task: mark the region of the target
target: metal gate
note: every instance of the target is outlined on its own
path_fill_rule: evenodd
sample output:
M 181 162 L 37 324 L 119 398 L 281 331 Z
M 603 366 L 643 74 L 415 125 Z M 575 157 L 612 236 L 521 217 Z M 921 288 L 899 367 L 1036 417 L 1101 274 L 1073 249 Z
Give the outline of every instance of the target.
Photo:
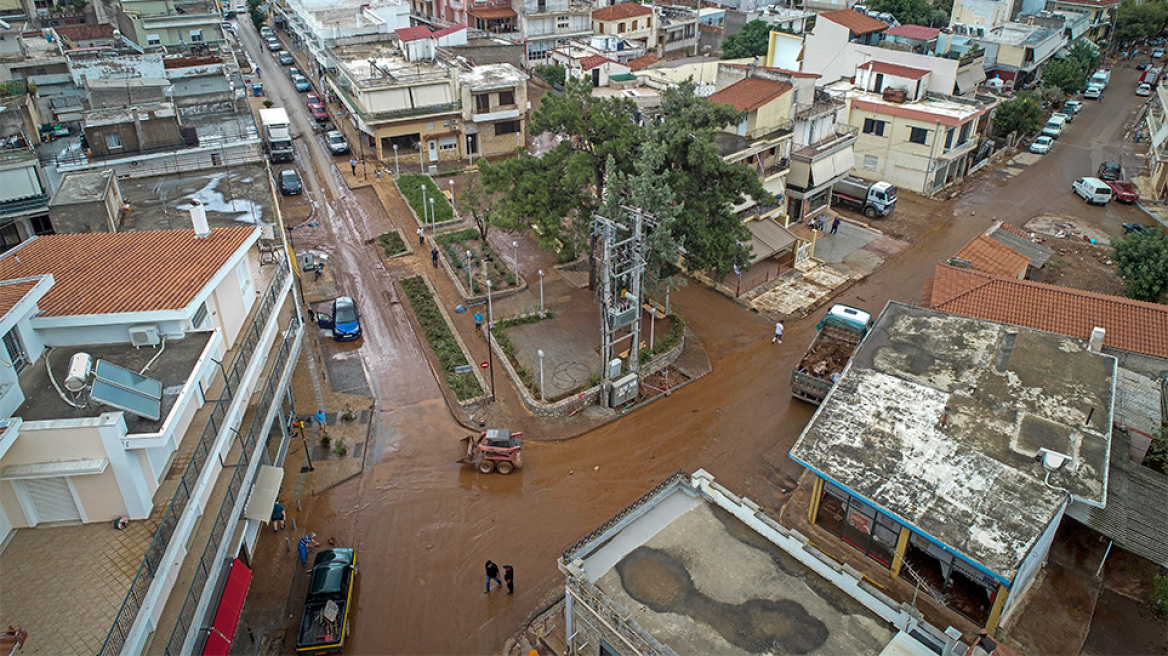
M 802 264 L 811 258 L 813 253 L 813 243 L 809 241 L 803 241 L 801 240 L 796 248 L 795 261 L 796 265 Z
M 33 503 L 37 523 L 71 521 L 77 521 L 81 519 L 80 514 L 66 478 L 62 477 L 26 479 L 23 482 Z

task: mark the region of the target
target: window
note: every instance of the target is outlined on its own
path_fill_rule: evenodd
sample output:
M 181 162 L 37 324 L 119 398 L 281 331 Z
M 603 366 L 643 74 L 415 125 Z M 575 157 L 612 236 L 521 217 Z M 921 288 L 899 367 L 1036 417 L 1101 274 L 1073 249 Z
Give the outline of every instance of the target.
M 878 157 L 867 155 L 865 155 L 863 161 L 863 168 L 867 170 L 871 170 L 873 171 L 877 169 L 879 161 Z
M 490 109 L 490 95 L 485 93 L 483 94 L 476 94 L 474 100 L 475 98 L 476 113 L 487 113 Z
M 559 29 L 568 29 L 570 26 L 570 16 L 558 16 L 556 19 L 556 27 Z M 600 24 L 600 33 L 603 33 L 603 24 Z
M 208 309 L 205 302 L 199 306 L 191 320 L 191 325 L 192 329 L 199 329 L 205 327 L 208 317 Z
M 867 118 L 864 120 L 863 133 L 868 134 L 872 134 L 883 137 L 885 131 L 886 121 Z
M 602 23 L 598 23 L 596 33 L 599 34 L 603 34 L 605 33 L 604 24 Z M 559 25 L 558 21 L 556 25 Z
M 626 23 L 622 22 L 621 21 L 618 25 L 617 33 L 620 34 L 620 33 L 624 33 L 626 29 Z
M 966 123 L 961 126 L 960 135 L 958 143 L 959 146 L 963 144 L 968 140 L 970 131 L 971 123 Z
M 8 360 L 10 361 L 14 370 L 19 373 L 28 366 L 29 362 L 15 329 L 14 329 L 3 335 L 3 342 Z
M 237 277 L 241 292 L 245 297 L 252 289 L 252 276 L 247 262 L 246 260 L 236 267 Z
M 115 149 L 121 149 L 123 145 L 119 135 L 115 133 L 105 135 L 105 139 L 107 148 L 112 150 Z
M 189 34 L 191 42 L 203 42 L 203 37 L 202 30 L 191 30 Z
M 515 133 L 519 132 L 520 121 L 505 121 L 505 122 L 494 123 L 494 132 L 496 136 Z
M 55 234 L 49 217 L 45 216 L 34 217 L 29 220 L 32 227 L 33 234 L 38 235 L 46 235 Z
M 951 128 L 946 132 L 945 149 L 947 151 L 952 147 L 952 143 L 954 134 L 954 130 Z
M 636 31 L 638 28 L 638 20 L 634 20 L 631 25 L 631 30 Z
M 156 34 L 148 34 L 146 40 L 148 46 L 156 46 L 161 45 L 160 35 Z
M 457 149 L 458 141 L 456 137 L 452 136 L 442 137 L 439 140 L 439 149 L 443 151 L 448 151 Z
M 926 144 L 927 142 L 928 130 L 916 127 L 911 127 L 910 130 L 909 143 Z
M 498 95 L 500 106 L 507 106 L 515 104 L 514 90 L 508 90 L 506 91 L 501 91 Z

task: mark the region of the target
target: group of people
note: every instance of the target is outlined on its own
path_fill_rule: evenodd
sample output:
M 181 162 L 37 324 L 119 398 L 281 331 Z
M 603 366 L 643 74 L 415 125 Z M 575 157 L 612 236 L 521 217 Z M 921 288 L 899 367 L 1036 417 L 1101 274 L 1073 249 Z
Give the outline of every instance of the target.
M 825 230 L 825 224 L 823 215 L 819 215 L 809 220 L 809 227 L 815 230 L 822 232 Z M 829 234 L 833 235 L 837 233 L 842 219 L 836 215 L 831 224 Z
M 316 541 L 316 532 L 308 532 L 297 542 L 297 550 L 299 561 L 301 566 L 306 566 L 309 549 L 320 544 Z M 284 530 L 285 526 L 286 514 L 285 506 L 277 500 L 275 503 L 271 516 L 271 524 L 274 532 Z
M 487 560 L 485 565 L 486 577 L 486 587 L 484 594 L 491 592 L 491 582 L 494 581 L 498 583 L 498 588 L 503 587 L 505 581 L 507 589 L 507 594 L 510 595 L 514 593 L 514 570 L 512 566 L 507 564 L 503 564 L 503 581 L 499 577 L 499 567 L 490 560 Z

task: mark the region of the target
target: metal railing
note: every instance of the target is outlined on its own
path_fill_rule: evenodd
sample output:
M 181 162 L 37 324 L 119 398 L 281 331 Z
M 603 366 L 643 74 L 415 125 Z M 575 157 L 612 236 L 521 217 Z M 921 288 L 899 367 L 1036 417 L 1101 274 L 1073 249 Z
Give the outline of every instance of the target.
M 241 452 L 227 487 L 226 494 L 218 512 L 207 542 L 194 572 L 191 583 L 164 653 L 177 655 L 182 653 L 182 648 L 189 632 L 194 625 L 195 614 L 208 580 L 212 574 L 219 548 L 226 537 L 233 518 L 235 502 L 240 496 L 251 459 L 249 455 L 256 445 L 260 437 L 267 434 L 266 418 L 273 404 L 280 401 L 277 394 L 290 353 L 299 336 L 300 326 L 298 317 L 293 314 L 273 364 L 271 374 L 267 378 L 249 430 L 245 435 L 241 435 Z
M 225 388 L 213 407 L 204 430 L 181 477 L 177 488 L 101 648 L 98 653 L 102 655 L 120 653 L 131 631 L 166 551 L 210 454 L 212 444 L 217 440 L 239 385 L 259 344 L 263 329 L 278 305 L 280 294 L 290 274 L 290 264 L 285 259 L 276 271 L 275 276 L 261 300 L 251 323 L 231 365 L 223 369 Z
M 48 206 L 50 198 L 46 193 L 31 197 L 17 200 L 0 202 L 0 216 L 24 212 Z
M 679 469 L 653 488 L 626 506 L 607 521 L 565 549 L 562 555 L 565 563 L 570 563 L 577 552 L 588 543 L 606 532 L 615 525 L 653 499 L 664 490 L 675 483 L 687 481 L 691 478 L 689 474 L 683 470 Z

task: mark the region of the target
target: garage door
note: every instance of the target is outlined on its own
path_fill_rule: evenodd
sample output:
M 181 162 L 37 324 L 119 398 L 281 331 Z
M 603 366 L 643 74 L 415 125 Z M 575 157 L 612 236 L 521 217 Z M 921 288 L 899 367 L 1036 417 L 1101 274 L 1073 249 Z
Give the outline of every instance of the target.
M 37 523 L 69 521 L 76 521 L 82 519 L 66 479 L 62 477 L 44 478 L 25 479 L 23 482 L 33 503 Z

